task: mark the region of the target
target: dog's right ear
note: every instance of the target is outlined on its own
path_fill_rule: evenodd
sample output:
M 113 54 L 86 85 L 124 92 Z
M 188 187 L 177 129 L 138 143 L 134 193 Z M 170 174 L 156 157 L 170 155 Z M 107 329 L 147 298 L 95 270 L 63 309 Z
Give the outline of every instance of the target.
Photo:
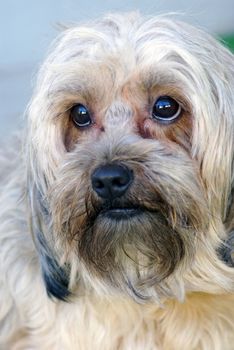
M 56 298 L 63 301 L 69 301 L 70 292 L 69 289 L 69 281 L 70 269 L 67 265 L 60 266 L 58 262 L 58 258 L 52 246 L 53 241 L 50 228 L 50 216 L 48 207 L 41 191 L 30 180 L 28 185 L 29 193 L 28 193 L 30 209 L 30 222 L 31 230 L 36 248 L 39 255 L 39 259 L 42 273 L 48 296 Z
M 51 101 L 49 89 L 51 85 L 51 76 L 48 69 L 50 58 L 42 66 L 38 75 L 35 93 L 27 110 L 28 124 L 25 137 L 26 141 L 25 147 L 27 163 L 27 192 L 31 225 L 31 230 L 40 261 L 42 273 L 47 291 L 49 296 L 62 300 L 67 300 L 70 294 L 68 286 L 69 282 L 69 266 L 60 265 L 60 258 L 56 252 L 55 244 L 51 224 L 51 218 L 50 209 L 46 198 L 51 184 L 54 180 L 54 171 L 59 160 L 65 152 L 65 148 L 62 131 L 61 118 L 54 118 L 55 112 Z

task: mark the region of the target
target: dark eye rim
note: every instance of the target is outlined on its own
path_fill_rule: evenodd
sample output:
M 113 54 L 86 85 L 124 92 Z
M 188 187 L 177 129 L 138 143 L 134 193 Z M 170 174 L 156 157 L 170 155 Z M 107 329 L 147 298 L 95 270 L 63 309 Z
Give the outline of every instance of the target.
M 93 124 L 92 116 L 91 113 L 88 108 L 84 104 L 80 103 L 77 103 L 72 106 L 71 105 L 70 112 L 70 117 L 72 121 L 77 128 L 86 128 Z M 79 107 L 80 106 L 86 109 L 90 120 L 83 124 L 75 120 L 75 116 L 72 115 L 74 111 L 75 108 Z
M 170 124 L 177 120 L 181 117 L 183 113 L 183 109 L 179 101 L 173 97 L 168 95 L 160 95 L 155 101 L 153 105 L 152 111 L 151 115 L 153 120 L 160 123 L 161 124 Z M 154 114 L 153 110 L 156 103 L 160 98 L 169 98 L 175 101 L 178 105 L 178 109 L 176 113 L 171 117 L 167 118 L 160 117 Z

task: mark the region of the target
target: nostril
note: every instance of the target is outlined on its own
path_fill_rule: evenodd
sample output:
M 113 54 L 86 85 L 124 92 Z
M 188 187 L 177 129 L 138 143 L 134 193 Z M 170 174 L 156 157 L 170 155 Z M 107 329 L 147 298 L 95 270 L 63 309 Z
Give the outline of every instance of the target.
M 126 184 L 126 179 L 119 177 L 121 178 L 117 178 L 112 181 L 112 185 L 118 187 L 125 186 Z
M 100 189 L 104 188 L 104 183 L 102 181 L 98 180 L 94 181 L 93 182 L 93 186 L 98 189 Z

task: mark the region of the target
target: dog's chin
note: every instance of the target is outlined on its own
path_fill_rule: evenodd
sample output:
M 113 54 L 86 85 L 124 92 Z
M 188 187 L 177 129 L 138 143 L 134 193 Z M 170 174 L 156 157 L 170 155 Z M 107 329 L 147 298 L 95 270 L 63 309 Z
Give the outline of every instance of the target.
M 79 255 L 90 272 L 107 286 L 111 286 L 132 295 L 145 295 L 148 288 L 156 287 L 172 273 L 184 257 L 187 243 L 180 231 L 176 228 L 169 225 L 168 221 L 164 215 L 158 211 L 153 212 L 141 207 L 130 205 L 122 207 L 113 207 L 100 210 L 92 220 L 92 225 L 86 228 L 82 236 L 79 241 Z

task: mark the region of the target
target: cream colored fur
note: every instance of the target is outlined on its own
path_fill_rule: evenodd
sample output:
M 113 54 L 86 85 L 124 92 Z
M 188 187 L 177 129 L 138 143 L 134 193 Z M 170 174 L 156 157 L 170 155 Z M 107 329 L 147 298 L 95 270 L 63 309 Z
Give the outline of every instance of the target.
M 41 69 L 34 95 L 28 110 L 28 124 L 25 141 L 21 147 L 15 140 L 10 146 L 3 147 L 0 156 L 0 350 L 176 350 L 234 350 L 234 269 L 226 265 L 218 256 L 217 249 L 230 233 L 225 227 L 233 182 L 234 113 L 234 64 L 232 54 L 208 35 L 186 24 L 163 16 L 147 19 L 135 14 L 110 16 L 85 26 L 69 28 L 61 35 Z M 65 172 L 70 165 L 75 152 L 81 156 L 77 161 L 81 166 L 74 169 L 80 183 L 83 167 L 88 167 L 92 157 L 92 165 L 103 157 L 102 150 L 109 148 L 109 158 L 119 155 L 121 145 L 129 144 L 137 154 L 147 153 L 153 164 L 160 165 L 164 174 L 172 172 L 156 153 L 161 147 L 156 136 L 147 141 L 136 134 L 131 102 L 134 106 L 140 106 L 141 100 L 137 84 L 147 78 L 157 86 L 170 86 L 169 90 L 177 89 L 187 102 L 193 123 L 190 150 L 185 152 L 182 148 L 176 154 L 181 155 L 170 179 L 181 185 L 181 192 L 197 191 L 193 197 L 198 206 L 193 210 L 201 222 L 196 236 L 194 251 L 165 282 L 164 290 L 168 289 L 168 295 L 161 295 L 153 285 L 149 293 L 153 298 L 142 304 L 124 293 L 113 290 L 91 273 L 77 257 L 74 247 L 61 243 L 54 232 L 51 237 L 37 208 L 36 198 L 32 192 L 36 186 L 48 201 L 66 190 L 73 171 Z M 61 265 L 68 261 L 71 266 L 69 285 L 72 294 L 69 302 L 48 298 L 41 272 L 40 258 L 36 248 L 35 227 L 42 227 L 48 243 L 53 247 Z M 83 103 L 84 94 L 92 96 L 104 121 L 106 136 L 97 138 L 95 133 L 90 140 L 72 133 L 71 157 L 64 144 L 64 130 L 69 128 L 64 117 L 72 104 L 76 102 Z M 183 183 L 182 164 L 188 180 L 190 171 L 199 172 L 198 181 Z M 60 203 L 59 214 L 67 204 Z M 127 89 L 135 96 L 124 95 Z

